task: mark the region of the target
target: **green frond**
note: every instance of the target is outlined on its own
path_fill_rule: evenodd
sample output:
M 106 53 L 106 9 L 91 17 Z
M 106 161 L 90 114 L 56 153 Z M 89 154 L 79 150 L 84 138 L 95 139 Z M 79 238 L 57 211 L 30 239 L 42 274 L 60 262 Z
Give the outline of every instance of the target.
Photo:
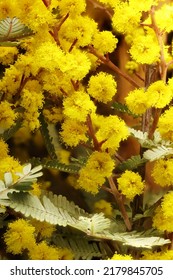
M 101 259 L 105 259 L 107 256 L 105 252 L 103 255 L 103 250 L 101 242 L 92 241 L 88 239 L 84 238 L 81 238 L 81 235 L 78 235 L 74 234 L 65 236 L 59 234 L 55 234 L 57 235 L 53 238 L 53 243 L 58 247 L 63 248 L 67 248 L 71 250 L 73 252 L 75 261 L 76 260 L 91 260 L 97 258 Z
M 144 148 L 152 149 L 153 148 L 157 148 L 159 146 L 171 147 L 172 145 L 172 143 L 168 140 L 162 139 L 161 135 L 160 134 L 157 130 L 154 132 L 153 139 L 150 139 L 148 134 L 147 132 L 143 132 L 140 130 L 136 130 L 132 128 L 129 127 L 129 131 L 131 135 L 137 139 L 140 145 Z
M 173 155 L 173 149 L 172 147 L 168 147 L 161 145 L 163 146 L 157 146 L 159 147 L 155 148 L 145 151 L 143 155 L 145 159 L 150 161 L 154 161 L 158 159 L 163 158 L 170 155 Z
M 42 160 L 39 158 L 33 158 L 29 161 L 31 162 L 33 166 L 40 164 L 45 168 L 49 168 L 58 169 L 60 171 L 68 173 L 75 174 L 79 172 L 80 168 L 81 167 L 77 164 L 67 164 L 61 163 L 57 160 Z
M 133 117 L 134 118 L 138 118 L 139 116 L 139 115 L 132 113 L 126 105 L 118 102 L 114 102 L 112 105 L 112 108 L 119 112 L 128 114 L 129 115 Z
M 151 249 L 154 247 L 159 246 L 163 246 L 170 243 L 170 241 L 169 239 L 165 239 L 159 236 L 145 236 L 145 233 L 143 232 L 137 232 L 133 231 L 133 232 L 118 233 L 118 232 L 113 233 L 107 232 L 102 233 L 102 235 L 98 234 L 94 237 L 105 239 L 112 240 L 119 242 L 124 246 L 128 246 L 132 247 L 141 248 Z
M 59 225 L 64 227 L 69 226 L 80 231 L 86 233 L 90 238 L 104 239 L 116 241 L 122 243 L 122 245 L 134 247 L 139 248 L 150 248 L 157 246 L 162 246 L 166 244 L 170 243 L 170 240 L 160 237 L 156 236 L 145 236 L 145 232 L 116 232 L 111 230 L 113 221 L 112 221 L 105 217 L 103 213 L 97 214 L 92 215 L 87 213 L 72 202 L 70 202 L 64 197 L 60 195 L 58 196 L 49 192 L 47 196 L 43 194 L 40 199 L 36 196 L 23 192 L 14 192 L 8 194 L 10 201 L 10 207 L 16 211 L 22 213 L 26 217 L 31 217 L 40 221 L 45 221 L 51 224 Z
M 53 138 L 54 137 L 50 136 L 47 122 L 46 122 L 44 117 L 42 113 L 41 113 L 39 117 L 40 123 L 41 123 L 40 130 L 42 134 L 45 144 L 46 147 L 49 154 L 52 159 L 57 159 L 57 154 L 56 156 L 55 148 L 53 144 Z
M 54 168 L 64 172 L 71 173 L 78 173 L 80 168 L 78 168 L 80 167 L 74 164 L 67 164 L 69 165 L 61 163 L 56 160 L 53 160 L 51 161 L 46 162 L 46 164 L 43 164 L 43 167 L 50 168 Z
M 140 155 L 135 155 L 137 156 L 133 156 L 125 161 L 121 163 L 117 166 L 118 171 L 121 170 L 119 171 L 132 170 L 137 169 L 139 167 L 143 165 L 147 162 L 147 159 L 143 158 L 142 159 Z
M 104 231 L 109 229 L 111 224 L 111 220 L 105 217 L 103 213 L 98 213 L 100 214 L 94 214 L 90 216 L 86 217 L 84 216 L 80 216 L 78 222 L 75 227 L 76 228 L 86 233 L 90 236 L 90 235 L 93 236 L 98 233 L 100 233 Z
M 29 36 L 33 34 L 32 30 L 31 30 L 23 24 L 22 24 L 18 18 L 14 17 L 15 18 L 9 18 L 9 17 L 0 21 L 0 45 L 5 43 L 6 44 L 10 44 L 10 42 L 13 42 L 23 38 L 27 36 Z
M 31 194 L 22 192 L 18 193 L 14 192 L 8 195 L 11 202 L 10 207 L 14 209 L 16 212 L 20 212 L 27 217 L 31 217 L 36 219 L 40 221 L 45 221 L 51 224 L 59 225 L 64 227 L 68 225 L 74 227 L 75 227 L 78 221 L 80 215 L 86 215 L 85 211 L 77 206 L 73 202 L 69 202 L 65 197 L 60 195 L 59 196 L 52 194 L 50 191 L 47 196 L 43 194 L 40 199 L 38 197 Z

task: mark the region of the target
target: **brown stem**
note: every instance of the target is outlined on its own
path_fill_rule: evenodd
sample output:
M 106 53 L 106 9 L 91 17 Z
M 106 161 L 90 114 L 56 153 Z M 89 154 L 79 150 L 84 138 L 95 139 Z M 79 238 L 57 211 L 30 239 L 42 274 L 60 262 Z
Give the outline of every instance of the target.
M 135 76 L 141 80 L 143 83 L 145 81 L 144 78 L 143 78 L 136 72 L 134 72 Z
M 153 137 L 153 135 L 155 131 L 156 130 L 160 115 L 162 111 L 161 109 L 155 109 L 154 115 L 153 122 L 149 131 L 149 139 L 152 139 Z
M 25 78 L 25 75 L 23 74 L 21 79 L 20 86 L 15 96 L 14 97 L 14 104 L 20 97 L 20 95 L 24 87 L 29 80 L 32 80 L 32 77 Z
M 103 185 L 102 187 L 101 185 L 101 189 L 103 189 L 103 190 L 108 192 L 112 194 L 112 193 L 111 189 Z
M 104 11 L 109 17 L 111 19 L 113 15 L 113 10 L 112 9 L 108 9 L 107 7 L 100 3 L 94 0 L 87 0 L 87 2 L 90 2 L 93 6 L 93 8 L 100 9 Z
M 161 78 L 165 83 L 166 81 L 166 79 L 168 66 L 165 59 L 164 50 L 163 33 L 158 27 L 155 18 L 155 8 L 153 5 L 150 12 L 151 17 L 152 27 L 155 32 L 160 48 L 160 74 Z
M 117 203 L 120 210 L 126 226 L 129 231 L 132 229 L 132 226 L 128 216 L 125 208 L 124 205 L 122 196 L 119 192 L 114 182 L 112 177 L 108 178 L 108 179 L 111 190 L 112 193 Z
M 93 141 L 94 148 L 96 151 L 100 151 L 100 145 L 95 135 L 95 133 L 92 123 L 91 117 L 89 114 L 87 117 L 87 123 L 89 135 L 90 135 Z
M 96 56 L 101 61 L 106 65 L 112 70 L 116 73 L 123 77 L 124 78 L 135 87 L 139 88 L 140 86 L 136 83 L 137 82 L 130 77 L 130 76 L 123 72 L 113 63 L 111 61 L 108 56 L 108 54 L 106 57 L 102 55 L 96 50 L 95 49 L 92 45 L 88 46 L 89 52 Z
M 69 16 L 68 12 L 60 21 L 61 22 L 57 23 L 59 24 L 53 27 L 53 31 L 49 31 L 49 32 L 54 39 L 57 44 L 57 45 L 61 45 L 60 44 L 58 36 L 58 33 L 62 25 L 67 19 Z
M 78 40 L 77 37 L 73 42 L 69 49 L 69 52 L 71 52 L 76 44 Z
M 71 79 L 71 82 L 73 87 L 75 91 L 79 90 L 79 86 L 80 86 L 78 79 L 77 81 L 75 81 Z
M 158 80 L 159 80 L 159 72 L 158 65 L 156 64 L 146 65 L 145 80 L 145 89 L 147 90 L 148 87 L 154 82 Z M 150 125 L 152 114 L 152 108 L 149 108 L 144 114 L 142 118 L 142 131 L 145 132 L 149 133 L 150 129 Z
M 42 0 L 45 6 L 48 8 L 51 3 L 51 0 Z

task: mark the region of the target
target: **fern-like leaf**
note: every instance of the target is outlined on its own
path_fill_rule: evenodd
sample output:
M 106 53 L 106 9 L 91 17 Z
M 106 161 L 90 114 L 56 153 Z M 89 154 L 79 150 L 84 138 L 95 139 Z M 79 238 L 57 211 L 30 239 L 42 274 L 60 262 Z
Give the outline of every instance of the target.
M 48 196 L 43 194 L 40 199 L 36 196 L 34 196 L 28 193 L 21 193 L 14 192 L 8 195 L 11 201 L 10 207 L 14 209 L 16 212 L 20 212 L 27 217 L 31 217 L 36 219 L 40 221 L 45 221 L 51 224 L 59 225 L 64 227 L 68 225 L 74 227 L 77 223 L 80 215 L 86 215 L 84 210 L 81 209 L 72 202 L 70 202 L 64 197 L 60 195 L 58 196 L 48 192 Z
M 105 218 L 103 214 L 97 214 L 91 215 L 87 213 L 72 202 L 70 202 L 64 197 L 60 195 L 58 196 L 48 192 L 48 197 L 43 194 L 40 199 L 36 196 L 34 196 L 28 193 L 22 192 L 18 193 L 14 192 L 8 194 L 10 201 L 10 207 L 16 211 L 16 212 L 20 212 L 27 217 L 31 217 L 36 219 L 40 221 L 45 221 L 49 223 L 65 227 L 70 226 L 81 231 L 86 233 L 88 236 L 99 239 L 105 239 L 117 241 L 122 243 L 122 245 L 130 246 L 140 248 L 151 248 L 155 246 L 162 246 L 171 242 L 170 241 L 161 237 L 155 236 L 145 236 L 144 233 L 130 232 L 131 233 L 125 232 L 117 232 L 111 231 L 110 223 L 114 222 L 106 218 Z
M 45 168 L 49 168 L 58 169 L 60 171 L 68 173 L 75 174 L 79 172 L 80 168 L 81 167 L 77 164 L 67 164 L 61 163 L 57 160 L 42 160 L 39 158 L 33 158 L 32 157 L 31 162 L 33 166 L 40 165 L 41 165 Z
M 49 154 L 52 159 L 57 159 L 57 154 L 56 156 L 55 148 L 53 144 L 53 139 L 50 135 L 49 133 L 48 126 L 47 122 L 46 122 L 44 117 L 42 113 L 41 113 L 39 117 L 39 118 L 41 125 L 40 130 L 42 134 L 47 150 Z
M 143 156 L 146 160 L 153 161 L 157 160 L 158 159 L 163 158 L 169 155 L 172 155 L 173 153 L 173 148 L 171 147 L 166 147 L 162 145 L 163 146 L 159 146 L 156 148 L 154 148 L 150 150 L 145 151 L 143 155 Z
M 159 132 L 157 131 L 154 132 L 153 139 L 151 140 L 147 132 L 143 132 L 140 130 L 136 130 L 132 128 L 129 127 L 129 131 L 131 135 L 135 137 L 143 148 L 157 148 L 158 146 L 162 146 L 169 147 L 173 144 L 169 141 L 164 139 L 163 140 Z
M 96 258 L 103 259 L 107 256 L 104 251 L 104 255 L 103 255 L 101 242 L 92 241 L 85 238 L 81 238 L 81 235 L 78 235 L 70 233 L 70 235 L 64 236 L 66 235 L 62 235 L 56 234 L 53 239 L 53 243 L 58 247 L 62 248 L 66 248 L 70 249 L 73 253 L 74 255 L 74 259 L 79 260 L 90 260 Z
M 159 236 L 145 236 L 145 233 L 143 232 L 130 232 L 120 233 L 116 232 L 114 233 L 109 232 L 105 232 L 101 234 L 96 234 L 95 237 L 105 239 L 117 241 L 121 243 L 123 244 L 121 245 L 127 246 L 139 248 L 145 248 L 150 249 L 156 246 L 163 246 L 170 243 L 170 241 L 169 239 L 165 239 Z
M 143 158 L 142 159 L 140 155 L 135 155 L 137 156 L 133 156 L 120 164 L 117 167 L 117 169 L 121 171 L 129 170 L 133 170 L 138 168 L 140 166 L 144 165 L 147 161 L 147 159 Z
M 100 214 L 95 214 L 90 217 L 88 217 L 80 216 L 79 219 L 78 223 L 76 224 L 76 228 L 88 234 L 89 235 L 94 235 L 97 233 L 102 232 L 106 230 L 110 227 L 111 221 L 110 219 L 105 218 L 105 217 L 103 213 L 98 213 Z
M 0 44 L 6 42 L 16 41 L 17 40 L 33 34 L 33 32 L 27 27 L 23 24 L 22 24 L 18 18 L 14 17 L 15 18 L 9 18 L 9 17 L 5 19 L 0 21 Z
M 129 115 L 133 116 L 133 118 L 138 118 L 139 116 L 139 115 L 132 113 L 126 105 L 118 102 L 114 102 L 112 105 L 112 108 L 118 111 L 118 112 L 125 113 Z
M 46 162 L 46 164 L 43 163 L 43 167 L 50 168 L 54 168 L 59 170 L 63 172 L 72 173 L 78 173 L 80 168 L 79 166 L 72 164 L 67 164 L 69 165 L 61 163 L 56 160 L 54 160 Z

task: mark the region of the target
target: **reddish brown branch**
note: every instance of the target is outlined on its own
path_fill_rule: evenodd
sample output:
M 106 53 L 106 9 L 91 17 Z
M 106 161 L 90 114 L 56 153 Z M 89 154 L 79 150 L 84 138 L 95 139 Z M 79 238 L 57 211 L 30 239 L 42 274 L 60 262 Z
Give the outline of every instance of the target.
M 51 2 L 51 0 L 42 0 L 44 4 L 47 8 L 50 6 Z
M 57 44 L 57 45 L 61 45 L 60 44 L 58 36 L 58 33 L 62 25 L 67 19 L 69 16 L 68 12 L 60 21 L 61 22 L 57 23 L 59 24 L 53 27 L 53 31 L 49 31 L 49 32 L 54 39 Z
M 151 25 L 156 35 L 158 42 L 158 43 L 160 47 L 160 74 L 161 78 L 165 83 L 166 81 L 166 79 L 168 66 L 165 59 L 164 48 L 163 36 L 163 32 L 158 28 L 155 18 L 155 8 L 153 5 L 150 12 L 151 18 Z
M 100 151 L 100 144 L 97 139 L 95 135 L 95 133 L 92 122 L 91 117 L 90 115 L 87 116 L 87 120 L 86 122 L 88 127 L 88 131 L 91 138 L 92 138 L 95 151 Z
M 78 40 L 77 37 L 73 42 L 69 49 L 69 52 L 71 52 L 76 44 Z
M 111 190 L 111 194 L 112 193 L 117 203 L 122 215 L 124 222 L 126 226 L 129 231 L 132 229 L 132 226 L 126 211 L 124 204 L 122 195 L 120 194 L 116 186 L 112 177 L 108 178 L 108 179 Z
M 97 57 L 101 61 L 106 65 L 112 70 L 116 73 L 124 78 L 135 87 L 139 88 L 140 86 L 136 83 L 137 82 L 130 77 L 130 76 L 123 72 L 113 63 L 111 61 L 108 56 L 109 55 L 105 56 L 101 55 L 94 47 L 90 45 L 88 48 L 90 53 L 91 53 Z

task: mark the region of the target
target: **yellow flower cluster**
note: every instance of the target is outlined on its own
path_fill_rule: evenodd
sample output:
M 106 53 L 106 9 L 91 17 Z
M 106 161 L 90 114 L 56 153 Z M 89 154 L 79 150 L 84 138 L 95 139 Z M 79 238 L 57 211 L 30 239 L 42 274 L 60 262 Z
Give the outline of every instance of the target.
M 169 109 L 164 112 L 159 119 L 158 125 L 158 129 L 160 133 L 163 138 L 168 140 L 173 141 L 173 121 L 172 123 L 173 115 L 173 106 L 170 106 Z
M 10 68 L 6 68 L 3 78 L 0 81 L 0 91 L 5 94 L 6 98 L 9 102 L 12 102 L 12 98 L 17 92 L 20 86 L 20 85 L 22 74 L 14 65 L 11 65 Z
M 99 142 L 102 143 L 101 149 L 104 151 L 108 150 L 110 154 L 114 154 L 117 149 L 119 148 L 120 142 L 128 138 L 129 134 L 128 129 L 124 121 L 119 118 L 120 117 L 114 116 L 109 115 L 111 116 L 105 117 L 97 115 L 93 116 L 93 122 L 96 127 L 96 136 Z
M 0 140 L 0 152 L 1 150 L 0 156 L 0 160 L 8 156 L 8 146 L 1 138 Z
M 73 259 L 73 255 L 71 251 L 67 249 L 60 249 L 49 245 L 44 241 L 43 241 L 38 244 L 34 246 L 34 250 L 30 250 L 29 253 L 29 258 L 32 260 L 54 260 L 67 259 L 65 260 Z
M 135 114 L 141 114 L 145 113 L 145 112 L 151 105 L 150 99 L 148 97 L 146 93 L 143 88 L 139 88 L 129 92 L 128 95 L 125 99 L 127 105 L 131 112 Z
M 48 245 L 45 241 L 39 242 L 41 243 L 36 243 L 35 235 L 40 233 L 42 237 L 48 237 L 52 234 L 55 229 L 54 227 L 44 223 L 32 221 L 29 224 L 29 221 L 23 219 L 19 219 L 15 221 L 8 224 L 8 228 L 4 235 L 4 240 L 6 244 L 7 248 L 7 252 L 14 254 L 14 255 L 18 254 L 22 254 L 25 250 L 28 254 L 29 259 L 34 260 L 48 260 L 69 259 L 73 259 L 73 255 L 71 251 L 66 248 L 63 249 Z
M 0 101 L 0 127 L 1 133 L 5 130 L 9 128 L 14 124 L 17 117 L 17 113 L 15 113 L 15 111 L 10 107 L 12 107 L 12 103 L 11 105 L 10 103 L 6 101 L 2 101 L 1 103 Z
M 88 192 L 90 192 L 94 194 L 98 193 L 100 187 L 105 183 L 105 179 L 111 176 L 113 170 L 115 165 L 114 161 L 110 156 L 110 155 L 105 152 L 98 152 L 96 151 L 92 153 L 87 161 L 86 165 L 79 171 L 79 176 L 78 183 L 81 188 Z
M 97 100 L 101 102 L 106 103 L 109 101 L 111 101 L 113 96 L 116 94 L 116 90 L 117 86 L 115 81 L 112 75 L 103 72 L 99 72 L 96 76 L 91 76 L 91 77 L 88 84 L 88 88 L 87 90 L 89 94 Z
M 113 28 L 117 31 L 121 33 L 126 33 L 128 32 L 137 28 L 140 22 L 141 17 L 141 13 L 137 8 L 136 10 L 136 6 L 132 5 L 131 5 L 127 2 L 122 1 L 118 1 L 116 4 L 116 6 L 114 9 L 114 15 L 112 19 Z
M 62 112 L 62 108 L 60 107 L 50 107 L 50 110 L 49 108 L 45 108 L 43 111 L 43 113 L 47 121 L 50 123 L 56 124 L 58 122 L 62 121 L 63 117 Z
M 150 99 L 152 103 L 152 106 L 156 108 L 163 108 L 167 105 L 169 104 L 173 97 L 173 92 L 172 88 L 168 85 L 167 85 L 161 80 L 155 82 L 148 87 L 147 92 L 148 99 Z
M 146 110 L 151 107 L 158 108 L 160 109 L 163 108 L 170 103 L 173 98 L 172 80 L 167 84 L 166 84 L 161 80 L 160 80 L 153 83 L 148 87 L 146 91 L 142 88 L 136 89 L 132 91 L 129 92 L 127 97 L 125 99 L 126 103 L 128 107 L 133 113 L 137 114 L 141 114 L 145 113 Z
M 116 253 L 112 256 L 112 258 L 108 260 L 133 260 L 132 256 L 129 254 L 130 255 L 124 254 L 124 255 Z
M 22 171 L 22 167 L 20 163 L 17 161 L 19 160 L 17 160 L 12 157 L 7 155 L 6 157 L 5 154 L 6 153 L 1 153 L 4 155 L 3 158 L 0 158 L 0 180 L 3 180 L 4 178 L 4 173 L 9 172 L 11 172 L 13 176 L 14 180 L 15 179 L 18 177 L 15 174 L 15 172 L 19 172 Z
M 158 229 L 159 230 L 164 231 L 173 232 L 173 222 L 172 224 L 173 214 L 172 208 L 173 202 L 173 191 L 170 191 L 170 192 L 164 195 L 161 205 L 156 208 L 155 214 L 153 218 L 153 227 Z
M 17 58 L 18 50 L 16 47 L 2 47 L 1 45 L 0 50 L 0 63 L 4 64 L 2 65 L 7 65 L 14 62 L 15 58 Z
M 134 60 L 138 63 L 145 64 L 151 64 L 155 62 L 158 62 L 160 57 L 160 47 L 157 40 L 156 36 L 153 31 L 152 33 L 151 31 L 147 33 L 149 34 L 138 35 L 140 36 L 135 36 L 131 47 L 129 51 L 133 59 Z M 152 44 L 152 49 L 151 47 Z
M 38 82 L 34 80 L 33 81 L 29 81 L 25 88 L 23 89 L 21 99 L 21 106 L 25 109 L 24 114 L 24 126 L 26 126 L 31 131 L 33 131 L 39 128 L 40 124 L 38 119 L 39 115 L 39 111 L 37 111 L 43 107 L 43 100 L 44 98 L 42 93 L 40 90 L 40 86 Z
M 153 168 L 152 175 L 154 179 L 154 181 L 162 187 L 168 187 L 172 185 L 173 183 L 173 173 L 172 171 L 173 159 L 169 158 L 171 159 L 160 159 L 156 161 Z
M 169 5 L 165 4 L 161 6 L 161 8 L 157 10 L 155 14 L 155 18 L 159 28 L 163 31 L 169 32 L 172 31 L 173 27 L 173 22 L 172 24 L 173 16 L 173 5 L 171 2 Z
M 125 69 L 131 74 L 132 74 L 136 71 L 138 70 L 139 66 L 136 62 L 131 60 L 132 61 L 128 61 L 125 66 Z
M 89 17 L 87 16 L 78 15 L 77 17 L 72 18 L 70 17 L 65 21 L 60 30 L 60 38 L 68 43 L 72 44 L 77 38 L 77 41 L 76 46 L 79 47 L 79 46 L 82 47 L 86 46 L 92 43 L 92 39 L 94 35 L 94 34 L 97 30 L 97 26 L 96 22 Z
M 160 46 L 158 42 L 157 37 L 155 33 L 156 29 L 154 30 L 151 19 L 151 14 L 147 11 L 150 11 L 151 7 L 159 6 L 159 9 L 156 8 L 154 17 L 155 23 L 160 31 L 165 32 L 170 32 L 173 28 L 172 20 L 173 14 L 173 5 L 170 3 L 165 4 L 160 1 L 149 0 L 141 1 L 136 2 L 135 0 L 127 1 L 123 1 L 119 0 L 112 4 L 112 0 L 110 4 L 112 7 L 114 14 L 112 18 L 112 24 L 114 29 L 120 33 L 124 33 L 126 37 L 131 38 L 129 41 L 131 46 L 130 47 L 129 52 L 133 60 L 141 64 L 148 64 L 157 63 L 160 59 Z M 145 20 L 143 23 L 143 12 L 147 12 L 149 13 L 145 13 Z M 101 0 L 101 2 L 108 4 L 110 2 Z M 135 36 L 133 35 L 135 29 Z M 172 58 L 170 57 L 169 62 Z
M 64 100 L 63 104 L 64 108 L 63 109 L 63 113 L 65 116 L 66 117 L 77 120 L 78 121 L 85 122 L 86 120 L 87 115 L 95 112 L 96 111 L 96 107 L 93 102 L 94 101 L 91 101 L 89 96 L 86 92 L 82 91 L 75 91 L 75 92 L 66 98 Z
M 37 220 L 33 219 L 30 223 L 35 227 L 35 231 L 37 235 L 38 234 L 42 237 L 40 238 L 44 238 L 48 237 L 47 238 L 51 237 L 53 233 L 56 229 L 56 227 L 55 226 L 48 223 L 44 221 L 45 222 L 41 222 Z
M 113 32 L 107 31 L 103 31 L 95 34 L 93 40 L 93 45 L 99 52 L 104 54 L 113 52 L 117 45 L 118 41 L 118 39 L 111 33 Z
M 133 198 L 137 195 L 139 195 L 143 193 L 144 189 L 145 186 L 143 181 L 142 180 L 141 176 L 137 173 L 130 171 L 127 170 L 117 179 L 118 187 L 122 194 L 126 196 L 128 199 L 133 200 Z
M 60 11 L 62 15 L 64 14 L 65 16 L 68 12 L 71 18 L 72 17 L 78 15 L 79 15 L 85 11 L 86 7 L 86 1 L 84 0 L 79 0 L 81 1 L 75 0 L 57 0 L 57 4 Z
M 87 128 L 85 124 L 81 122 L 77 121 L 73 119 L 68 118 L 63 122 L 62 126 L 62 130 L 60 133 L 61 136 L 64 142 L 68 145 L 74 147 L 72 146 L 76 146 L 81 142 L 86 142 L 88 139 L 86 135 L 87 133 Z
M 5 2 L 2 0 L 0 2 L 0 18 L 3 19 L 9 17 L 14 18 L 12 17 L 16 17 L 20 19 L 22 23 L 23 23 L 29 27 L 34 31 L 38 31 L 45 24 L 47 24 L 51 26 L 55 21 L 53 14 L 46 7 L 43 2 L 44 1 L 36 0 L 25 0 L 19 1 L 21 0 L 16 0 L 15 2 L 11 0 L 6 0 Z
M 19 219 L 13 222 L 8 225 L 8 229 L 4 235 L 4 239 L 7 246 L 7 252 L 9 252 L 15 254 L 20 254 L 26 249 L 30 249 L 34 246 L 35 242 L 34 231 L 35 233 L 35 228 L 26 221 L 27 220 L 21 219 Z
M 98 201 L 96 202 L 95 202 L 94 206 L 94 210 L 99 213 L 99 212 L 103 212 L 105 215 L 106 216 L 112 216 L 113 211 L 111 203 L 110 203 L 103 199 L 102 199 Z
M 145 260 L 173 260 L 173 250 L 169 250 L 167 249 L 160 252 L 156 252 L 158 251 L 155 252 L 147 251 L 142 252 L 143 257 L 140 259 Z

